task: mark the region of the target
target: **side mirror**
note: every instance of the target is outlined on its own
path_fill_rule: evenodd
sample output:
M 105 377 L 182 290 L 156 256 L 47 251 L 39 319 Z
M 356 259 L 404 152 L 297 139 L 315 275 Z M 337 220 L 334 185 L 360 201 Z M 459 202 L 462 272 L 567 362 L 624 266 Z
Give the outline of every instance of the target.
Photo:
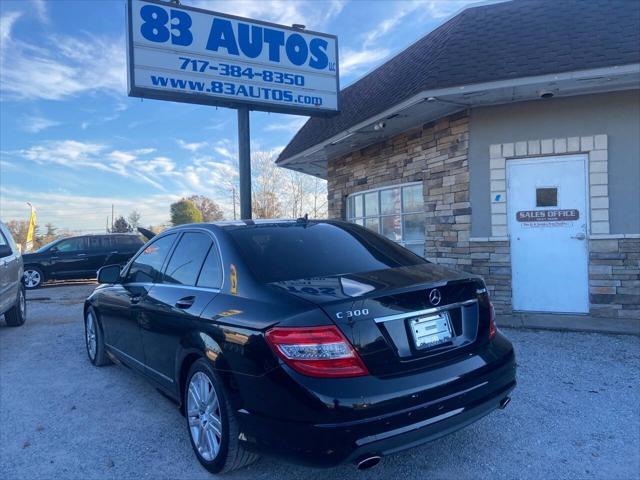
M 54 253 L 57 253 L 59 251 L 58 248 L 59 247 L 54 246 L 52 247 L 47 251 L 52 254 Z
M 98 271 L 97 277 L 98 283 L 105 284 L 111 284 L 118 283 L 120 279 L 120 274 L 121 270 L 119 265 L 106 265 L 108 266 L 101 267 Z
M 14 253 L 9 245 L 0 245 L 0 258 L 4 258 L 12 255 Z

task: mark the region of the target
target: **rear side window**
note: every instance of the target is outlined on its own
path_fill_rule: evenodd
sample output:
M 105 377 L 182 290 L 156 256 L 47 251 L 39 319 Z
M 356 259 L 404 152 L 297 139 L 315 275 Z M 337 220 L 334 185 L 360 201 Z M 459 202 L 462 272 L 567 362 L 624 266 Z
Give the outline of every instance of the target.
M 222 272 L 221 261 L 216 247 L 212 245 L 206 258 L 199 277 L 198 279 L 197 286 L 211 288 L 220 288 L 222 283 Z
M 134 248 L 139 248 L 142 244 L 140 238 L 134 235 L 124 235 L 122 236 L 118 236 L 111 239 L 113 243 L 114 248 L 120 247 L 129 249 Z
M 87 249 L 90 251 L 103 251 L 107 250 L 109 246 L 107 237 L 102 236 L 91 236 L 87 238 Z
M 85 237 L 76 237 L 67 239 L 61 241 L 57 244 L 55 246 L 58 252 L 68 253 L 85 250 L 86 248 Z
M 162 267 L 167 256 L 176 238 L 176 234 L 169 234 L 148 245 L 135 259 L 132 263 L 127 276 L 127 283 L 141 282 L 146 283 L 155 281 L 161 273 Z
M 195 286 L 204 261 L 212 245 L 212 240 L 207 234 L 195 232 L 187 232 L 181 238 L 167 266 L 164 277 L 164 283 L 178 284 L 183 285 Z

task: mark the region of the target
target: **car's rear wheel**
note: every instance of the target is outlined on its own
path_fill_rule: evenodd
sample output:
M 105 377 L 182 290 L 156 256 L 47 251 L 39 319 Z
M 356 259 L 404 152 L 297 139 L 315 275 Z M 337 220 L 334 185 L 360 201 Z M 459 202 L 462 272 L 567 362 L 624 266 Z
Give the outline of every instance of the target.
M 23 282 L 27 290 L 28 289 L 35 289 L 41 287 L 44 281 L 44 276 L 43 272 L 39 268 L 33 267 L 29 267 L 24 270 L 23 278 Z
M 245 450 L 240 444 L 238 438 L 239 433 L 238 426 L 227 401 L 220 381 L 210 365 L 203 359 L 198 359 L 192 366 L 187 377 L 187 381 L 184 396 L 187 426 L 192 446 L 200 463 L 208 470 L 213 473 L 219 473 L 231 471 L 245 466 L 257 460 L 258 456 Z
M 106 354 L 102 330 L 95 310 L 93 307 L 89 307 L 85 313 L 85 340 L 87 352 L 90 361 L 96 366 L 103 366 L 111 363 Z
M 26 319 L 26 315 L 27 309 L 26 303 L 25 290 L 23 286 L 20 286 L 17 299 L 15 305 L 9 310 L 5 314 L 5 320 L 8 326 L 19 326 L 23 325 Z

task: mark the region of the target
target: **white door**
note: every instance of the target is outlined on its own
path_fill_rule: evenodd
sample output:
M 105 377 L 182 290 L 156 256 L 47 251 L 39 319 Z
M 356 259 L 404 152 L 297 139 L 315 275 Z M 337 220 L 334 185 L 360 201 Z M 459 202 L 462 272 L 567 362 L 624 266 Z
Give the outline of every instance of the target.
M 588 221 L 586 175 L 586 155 L 570 156 L 548 157 L 507 161 L 507 197 L 508 225 L 511 244 L 513 310 L 521 311 L 569 313 L 589 313 L 588 284 L 588 252 L 587 229 Z

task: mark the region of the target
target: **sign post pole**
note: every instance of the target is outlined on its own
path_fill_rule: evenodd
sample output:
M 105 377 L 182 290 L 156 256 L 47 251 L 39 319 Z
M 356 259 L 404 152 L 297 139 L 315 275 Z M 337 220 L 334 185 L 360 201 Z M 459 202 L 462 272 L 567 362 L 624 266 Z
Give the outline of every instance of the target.
M 237 109 L 238 123 L 239 161 L 239 178 L 240 200 L 240 219 L 252 219 L 251 190 L 251 170 L 250 147 L 250 113 L 249 108 L 243 106 Z

